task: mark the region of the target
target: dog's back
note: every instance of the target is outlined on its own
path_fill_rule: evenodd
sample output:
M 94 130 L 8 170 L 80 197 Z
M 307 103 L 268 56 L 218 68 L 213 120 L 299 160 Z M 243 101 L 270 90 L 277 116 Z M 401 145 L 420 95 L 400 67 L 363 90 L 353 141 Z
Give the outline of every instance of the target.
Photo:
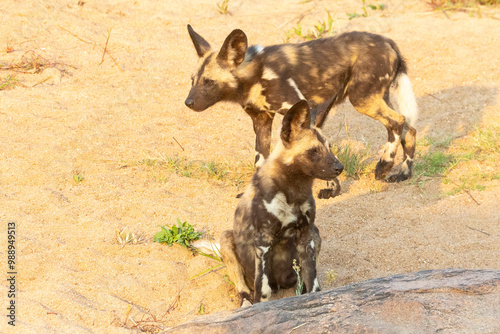
M 349 93 L 348 81 L 368 81 L 372 83 L 392 81 L 395 74 L 399 71 L 406 73 L 406 64 L 401 56 L 395 43 L 391 40 L 382 36 L 363 32 L 350 32 L 333 37 L 319 39 L 297 44 L 285 44 L 269 46 L 264 48 L 252 58 L 256 66 L 243 66 L 236 71 L 236 76 L 247 78 L 254 76 L 267 79 L 266 96 L 272 110 L 278 110 L 284 101 L 293 101 L 296 96 L 285 97 L 282 93 L 287 91 L 292 84 L 303 98 L 321 104 L 337 94 L 337 103 L 341 102 Z

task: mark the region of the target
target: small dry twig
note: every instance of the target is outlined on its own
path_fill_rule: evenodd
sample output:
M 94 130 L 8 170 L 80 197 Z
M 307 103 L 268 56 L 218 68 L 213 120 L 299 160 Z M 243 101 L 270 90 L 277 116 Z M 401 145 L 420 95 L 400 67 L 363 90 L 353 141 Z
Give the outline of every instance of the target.
M 36 73 L 41 72 L 44 68 L 49 67 L 55 67 L 56 63 L 52 63 L 34 51 L 32 50 L 28 50 L 21 56 L 19 60 L 6 65 L 0 66 L 0 70 L 8 70 L 23 73 Z
M 172 303 L 162 317 L 161 317 L 162 319 L 168 315 L 171 311 L 175 309 L 180 300 L 180 295 L 181 291 L 179 291 L 176 297 Z
M 293 332 L 294 330 L 299 328 L 309 323 L 310 322 L 307 322 L 303 323 L 291 329 L 288 333 L 289 334 Z
M 112 29 L 111 27 L 108 31 L 108 34 L 105 45 L 103 48 L 103 53 L 101 63 L 98 65 L 100 65 L 104 62 L 105 56 L 105 54 L 107 54 L 115 64 L 122 72 L 123 70 L 118 64 L 115 58 L 111 55 L 107 49 L 107 48 L 111 34 Z
M 100 46 L 103 50 L 103 54 L 101 60 L 102 61 L 98 64 L 100 65 L 104 62 L 105 58 L 106 53 L 107 54 L 118 68 L 122 71 L 124 70 L 118 65 L 118 64 L 115 58 L 112 56 L 107 48 L 111 34 L 112 28 L 108 29 L 108 34 L 106 38 L 105 46 Z M 83 42 L 91 45 L 96 46 L 96 43 L 85 40 L 72 32 L 69 30 L 59 25 L 58 26 L 58 27 L 70 34 L 74 37 Z
M 467 225 L 465 225 L 466 227 L 472 230 L 482 233 L 486 235 L 491 236 L 490 234 L 484 231 L 471 227 Z
M 434 95 L 430 93 L 427 93 L 428 95 L 432 97 L 441 102 L 442 102 L 442 100 Z
M 470 197 L 477 205 L 481 205 L 480 204 L 471 194 L 467 189 L 463 189 Z
M 58 27 L 67 32 L 79 40 L 85 43 L 90 44 L 95 46 L 95 43 L 94 42 L 90 42 L 85 40 L 81 38 L 77 35 L 73 33 L 67 29 L 59 25 L 58 26 Z
M 112 28 L 111 27 L 108 31 L 108 36 L 107 36 L 105 45 L 103 51 L 102 59 L 100 64 L 98 65 L 101 65 L 104 61 L 105 55 L 107 52 L 107 48 L 109 41 L 111 33 Z
M 477 205 L 481 205 L 472 195 L 467 189 L 462 189 Z M 451 183 L 455 184 L 458 187 L 460 187 L 460 185 L 454 182 Z
M 179 146 L 182 150 L 182 151 L 186 151 L 185 150 L 181 144 L 177 141 L 175 137 L 173 137 L 174 140 Z

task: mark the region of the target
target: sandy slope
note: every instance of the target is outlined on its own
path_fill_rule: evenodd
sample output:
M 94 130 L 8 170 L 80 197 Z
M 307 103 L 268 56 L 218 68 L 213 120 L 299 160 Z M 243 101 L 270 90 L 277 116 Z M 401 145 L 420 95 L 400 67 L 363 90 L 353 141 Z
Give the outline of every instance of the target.
M 51 63 L 52 67 L 35 74 L 16 73 L 18 81 L 26 86 L 0 92 L 0 244 L 6 245 L 7 221 L 17 222 L 18 294 L 17 326 L 14 332 L 2 317 L 0 333 L 129 333 L 138 328 L 152 332 L 190 320 L 203 308 L 205 314 L 237 307 L 231 287 L 223 278 L 224 270 L 192 280 L 188 279 L 215 264 L 206 258 L 193 256 L 178 245 L 170 248 L 151 241 L 159 225 L 172 225 L 178 218 L 209 230 L 216 237 L 231 226 L 239 188 L 227 182 L 180 176 L 139 161 L 177 156 L 190 161 L 224 161 L 238 167 L 252 160 L 254 137 L 250 120 L 237 105 L 219 104 L 202 113 L 193 113 L 183 105 L 197 58 L 186 31 L 188 22 L 217 47 L 234 27 L 244 29 L 251 43 L 278 44 L 303 14 L 303 28 L 326 18 L 325 8 L 336 15 L 335 31 L 366 30 L 387 35 L 396 41 L 410 63 L 411 75 L 421 112 L 418 137 L 454 138 L 467 135 L 474 127 L 499 118 L 500 107 L 499 88 L 500 49 L 498 9 L 484 9 L 480 18 L 462 13 L 431 12 L 423 1 L 386 1 L 387 9 L 349 22 L 345 13 L 360 12 L 360 1 L 314 1 L 306 3 L 287 1 L 229 1 L 231 15 L 219 15 L 214 1 L 147 1 L 89 0 L 79 6 L 77 0 L 39 0 L 28 3 L 4 0 L 1 6 L 0 62 L 18 61 L 30 49 Z M 322 283 L 331 269 L 338 274 L 336 281 L 323 286 L 327 288 L 396 273 L 446 267 L 500 268 L 500 193 L 497 181 L 487 182 L 485 191 L 471 193 L 478 205 L 464 192 L 454 196 L 443 196 L 446 187 L 440 178 L 429 179 L 420 187 L 410 182 L 394 185 L 378 184 L 371 175 L 362 180 L 345 182 L 342 195 L 329 201 L 318 201 L 317 223 L 324 241 L 318 267 Z M 385 139 L 385 130 L 376 122 L 356 113 L 348 103 L 326 122 L 325 131 L 333 142 L 347 141 L 372 148 L 373 160 Z M 147 236 L 147 244 L 119 246 L 114 232 L 125 227 Z M 0 285 L 2 308 L 6 305 L 7 287 L 5 282 Z M 72 177 L 80 172 L 85 179 L 78 184 Z M 108 54 L 102 55 L 109 31 Z M 2 259 L 6 258 L 5 246 L 1 246 Z M 13 73 L 1 70 L 0 78 Z

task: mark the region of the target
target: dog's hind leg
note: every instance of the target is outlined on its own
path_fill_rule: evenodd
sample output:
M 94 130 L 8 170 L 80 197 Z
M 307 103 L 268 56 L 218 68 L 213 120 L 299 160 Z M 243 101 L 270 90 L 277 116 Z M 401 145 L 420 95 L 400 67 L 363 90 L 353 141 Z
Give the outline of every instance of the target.
M 413 92 L 411 83 L 408 77 L 405 73 L 400 73 L 396 78 L 395 82 L 394 97 L 397 103 L 399 110 L 406 118 L 401 138 L 401 142 L 403 149 L 403 161 L 400 173 L 392 175 L 386 180 L 389 182 L 400 182 L 411 178 L 412 174 L 412 167 L 416 143 L 416 129 L 414 128 L 418 115 L 418 108 L 415 97 Z M 389 100 L 388 95 L 389 90 L 387 90 L 385 100 Z
M 403 161 L 401 167 L 401 173 L 392 175 L 387 178 L 387 182 L 399 182 L 404 181 L 412 177 L 412 168 L 413 160 L 415 152 L 416 138 L 416 130 L 411 126 L 405 123 L 402 136 L 401 142 L 403 149 Z
M 234 238 L 233 230 L 227 230 L 222 233 L 220 244 L 220 251 L 222 258 L 227 270 L 229 277 L 234 283 L 239 294 L 240 300 L 240 307 L 244 307 L 252 305 L 251 291 L 246 284 L 243 269 L 240 264 L 236 252 L 236 246 Z
M 386 127 L 388 134 L 388 141 L 385 146 L 384 151 L 375 169 L 375 177 L 378 181 L 384 179 L 393 167 L 394 161 L 404 128 L 405 122 L 405 117 L 390 108 L 380 93 L 376 94 L 373 94 L 366 97 L 354 96 L 350 96 L 350 100 L 357 111 L 373 118 L 381 122 Z

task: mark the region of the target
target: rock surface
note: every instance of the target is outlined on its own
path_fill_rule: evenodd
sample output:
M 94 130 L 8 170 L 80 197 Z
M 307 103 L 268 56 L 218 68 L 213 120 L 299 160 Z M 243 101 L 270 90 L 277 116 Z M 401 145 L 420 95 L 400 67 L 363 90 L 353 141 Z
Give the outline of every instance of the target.
M 246 308 L 201 317 L 196 320 L 168 330 L 162 333 L 340 333 L 478 333 L 487 334 L 500 333 L 500 271 L 486 270 L 444 269 L 397 275 L 374 279 L 331 290 L 257 304 Z

